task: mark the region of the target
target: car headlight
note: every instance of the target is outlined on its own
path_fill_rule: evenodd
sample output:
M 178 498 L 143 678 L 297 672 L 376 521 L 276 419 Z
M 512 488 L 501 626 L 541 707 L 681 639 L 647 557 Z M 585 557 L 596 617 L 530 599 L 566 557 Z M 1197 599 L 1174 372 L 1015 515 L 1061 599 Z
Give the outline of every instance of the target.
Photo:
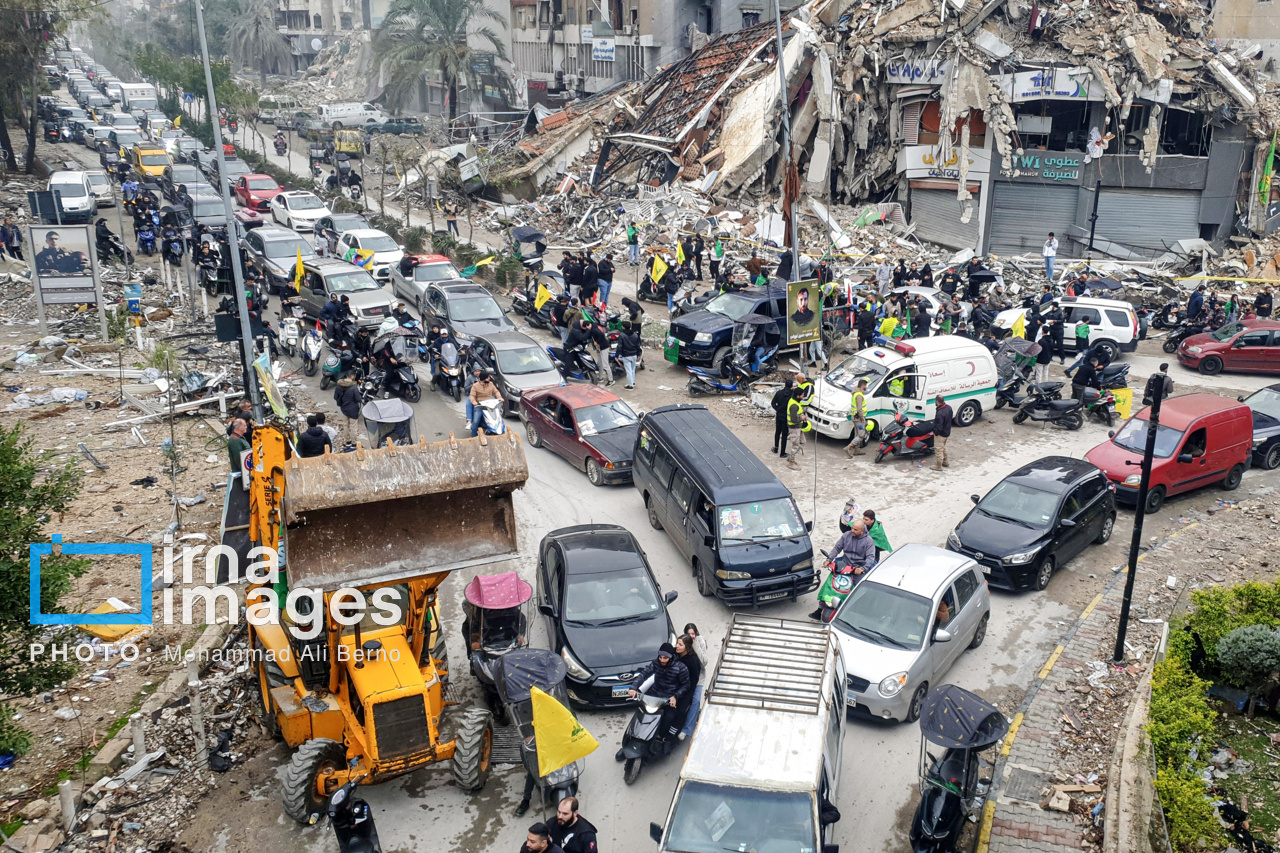
M 1139 486 L 1141 482 L 1141 474 L 1133 474 L 1126 477 L 1124 481 L 1124 485 L 1135 486 Z
M 712 333 L 706 332 L 696 333 L 694 339 L 695 343 L 708 344 L 712 342 L 713 337 Z
M 790 571 L 794 572 L 809 571 L 813 569 L 814 565 L 813 559 L 809 558 L 796 564 L 791 567 Z
M 1193 355 L 1197 355 L 1202 352 L 1202 348 L 1199 346 L 1190 346 L 1186 348 L 1186 352 Z
M 751 578 L 750 574 L 746 572 L 725 570 L 722 569 L 715 572 L 716 577 L 722 580 L 745 580 Z
M 946 540 L 948 545 L 958 551 L 962 546 L 962 544 L 956 529 L 953 528 L 949 533 Z
M 568 673 L 575 678 L 582 680 L 587 680 L 593 678 L 592 673 L 575 658 L 566 647 L 562 652 L 562 657 L 565 662 Z
M 882 697 L 891 698 L 897 695 L 907 683 L 908 679 L 908 673 L 904 671 L 888 676 L 879 683 L 878 690 Z
M 456 331 L 454 331 L 453 336 L 460 344 L 470 344 L 474 340 L 472 336 Z
M 1021 565 L 1030 562 L 1040 550 L 1042 546 L 1038 546 L 1032 549 L 1005 557 L 1002 562 L 1009 565 Z

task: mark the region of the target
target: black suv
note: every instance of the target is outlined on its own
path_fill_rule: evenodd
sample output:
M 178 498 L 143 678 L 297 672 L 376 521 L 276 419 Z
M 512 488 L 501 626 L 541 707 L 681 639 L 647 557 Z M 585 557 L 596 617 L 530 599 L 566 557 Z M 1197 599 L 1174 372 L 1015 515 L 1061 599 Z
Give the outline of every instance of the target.
M 483 286 L 467 281 L 462 282 L 435 284 L 427 288 L 424 299 L 427 312 L 422 318 L 425 325 L 437 324 L 448 327 L 453 337 L 462 345 L 469 345 L 475 336 L 515 330 L 514 325 L 494 298 Z
M 734 322 L 745 315 L 754 313 L 775 319 L 781 340 L 786 341 L 786 285 L 780 283 L 722 293 L 705 304 L 702 309 L 682 316 L 670 324 L 665 349 L 667 360 L 679 364 L 709 364 L 718 369 L 723 361 L 730 355 Z

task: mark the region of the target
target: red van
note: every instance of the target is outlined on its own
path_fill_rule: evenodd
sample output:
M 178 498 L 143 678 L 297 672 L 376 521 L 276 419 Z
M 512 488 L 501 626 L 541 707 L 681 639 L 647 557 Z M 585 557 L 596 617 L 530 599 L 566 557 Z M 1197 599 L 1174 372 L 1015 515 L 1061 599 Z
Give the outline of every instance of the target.
M 1228 324 L 1213 332 L 1195 335 L 1182 342 L 1178 348 L 1176 357 L 1182 366 L 1196 370 L 1205 375 L 1215 375 L 1225 370 L 1231 372 L 1256 372 L 1280 375 L 1280 322 L 1264 319 L 1247 319 L 1239 322 Z
M 1163 402 L 1158 426 L 1146 513 L 1157 512 L 1167 496 L 1181 494 L 1217 481 L 1228 491 L 1237 488 L 1250 461 L 1253 437 L 1253 423 L 1251 409 L 1237 401 L 1211 394 L 1193 394 L 1173 397 Z M 1145 449 L 1150 407 L 1141 410 L 1107 441 L 1091 449 L 1086 455 L 1087 460 L 1102 470 L 1115 485 L 1117 500 L 1132 504 L 1136 502 L 1140 481 L 1140 463 Z

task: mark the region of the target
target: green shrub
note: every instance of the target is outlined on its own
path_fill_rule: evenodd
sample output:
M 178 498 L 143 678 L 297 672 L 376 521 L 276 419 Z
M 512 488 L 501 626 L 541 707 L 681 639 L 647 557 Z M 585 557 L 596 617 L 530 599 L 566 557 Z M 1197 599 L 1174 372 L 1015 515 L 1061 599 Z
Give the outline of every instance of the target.
M 20 756 L 28 751 L 32 743 L 32 736 L 15 721 L 13 709 L 5 704 L 0 704 L 0 754 L 9 753 Z
M 1178 771 L 1168 766 L 1157 770 L 1154 785 L 1163 807 L 1170 842 L 1174 849 L 1180 851 L 1194 851 L 1206 846 L 1210 849 L 1220 849 L 1220 842 L 1224 841 L 1224 835 L 1214 807 L 1206 794 L 1205 784 L 1197 774 L 1186 770 Z
M 1178 661 L 1167 657 L 1155 666 L 1152 677 L 1152 694 L 1148 716 L 1147 731 L 1155 751 L 1158 766 L 1170 766 L 1180 770 L 1189 762 L 1190 751 L 1196 742 L 1211 740 L 1214 735 L 1215 715 L 1207 700 L 1208 682 L 1198 677 Z
M 430 237 L 429 230 L 423 226 L 413 226 L 402 233 L 404 251 L 409 254 L 422 254 Z
M 1277 674 L 1280 670 L 1280 635 L 1272 628 L 1260 624 L 1239 628 L 1222 638 L 1217 647 L 1219 667 L 1226 680 L 1248 691 L 1253 702 L 1262 699 L 1277 685 Z
M 1195 591 L 1191 595 L 1192 610 L 1180 624 L 1171 626 L 1169 646 L 1169 657 L 1178 659 L 1184 666 L 1190 666 L 1194 644 L 1192 633 L 1199 635 L 1207 657 L 1207 665 L 1202 675 L 1213 675 L 1217 663 L 1219 642 L 1234 630 L 1251 625 L 1262 625 L 1272 628 L 1280 626 L 1280 580 L 1271 583 L 1251 582 L 1229 587 L 1217 586 Z M 1184 626 L 1189 630 L 1179 630 Z

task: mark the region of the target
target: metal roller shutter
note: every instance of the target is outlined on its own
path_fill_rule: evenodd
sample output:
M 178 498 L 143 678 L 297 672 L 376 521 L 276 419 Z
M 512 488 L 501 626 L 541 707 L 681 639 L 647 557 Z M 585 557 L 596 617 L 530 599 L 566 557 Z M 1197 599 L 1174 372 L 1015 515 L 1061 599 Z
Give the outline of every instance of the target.
M 967 203 L 972 205 L 972 214 L 968 223 L 960 221 L 963 213 L 955 190 L 925 189 L 913 187 L 911 191 L 911 218 L 916 227 L 914 236 L 921 240 L 937 243 L 953 249 L 977 248 L 980 231 L 979 197 L 976 191 Z
M 1200 191 L 1133 189 L 1113 189 L 1103 188 L 1098 209 L 1097 234 L 1106 239 L 1127 246 L 1140 255 L 1151 257 L 1161 254 L 1178 240 L 1199 238 L 1200 232 L 1199 217 Z
M 1075 222 L 1079 188 L 1072 186 L 1051 186 L 1039 184 L 1023 184 L 997 183 L 994 188 L 993 205 L 989 230 L 989 252 L 1004 255 L 1030 254 L 1039 255 L 1049 232 L 1055 232 L 1061 244 L 1065 244 L 1069 226 Z

